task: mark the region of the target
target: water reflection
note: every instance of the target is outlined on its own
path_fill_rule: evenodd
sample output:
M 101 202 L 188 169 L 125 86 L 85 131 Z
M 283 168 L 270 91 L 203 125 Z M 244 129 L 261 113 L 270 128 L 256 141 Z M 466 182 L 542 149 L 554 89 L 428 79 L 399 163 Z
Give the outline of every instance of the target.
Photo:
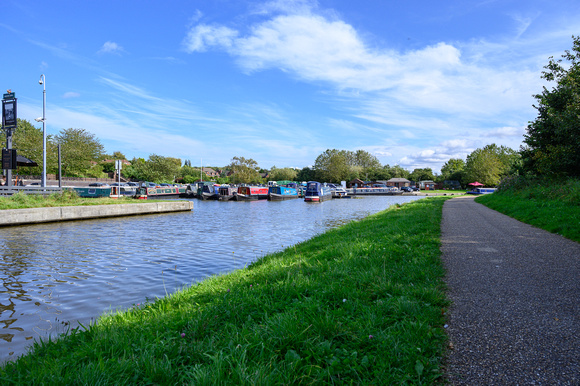
M 241 268 L 263 255 L 303 241 L 318 233 L 379 211 L 393 204 L 418 199 L 414 197 L 375 197 L 363 199 L 335 200 L 311 205 L 300 200 L 277 202 L 237 202 L 195 201 L 193 212 L 28 226 L 0 229 L 0 282 L 0 362 L 22 354 L 33 339 L 62 333 L 69 322 L 74 327 L 78 321 L 86 323 L 106 311 L 129 307 L 134 304 L 159 297 L 211 275 Z

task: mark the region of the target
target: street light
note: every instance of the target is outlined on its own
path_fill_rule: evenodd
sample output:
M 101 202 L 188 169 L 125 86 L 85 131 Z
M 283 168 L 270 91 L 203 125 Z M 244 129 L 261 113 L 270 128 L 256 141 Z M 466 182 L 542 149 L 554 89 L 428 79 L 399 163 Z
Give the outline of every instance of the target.
M 43 127 L 43 169 L 41 181 L 41 186 L 46 188 L 46 137 L 45 120 L 46 122 L 45 114 L 46 98 L 45 79 L 45 75 L 41 73 L 39 84 L 43 86 L 43 113 L 42 118 L 34 119 L 38 122 L 42 121 Z

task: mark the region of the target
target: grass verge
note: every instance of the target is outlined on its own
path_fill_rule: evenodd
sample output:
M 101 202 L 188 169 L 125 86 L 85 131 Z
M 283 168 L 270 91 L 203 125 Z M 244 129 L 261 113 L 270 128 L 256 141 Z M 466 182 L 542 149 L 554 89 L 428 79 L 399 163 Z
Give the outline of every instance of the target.
M 68 190 L 63 190 L 62 192 L 56 193 L 46 196 L 31 194 L 18 193 L 11 196 L 0 196 L 0 210 L 7 209 L 17 209 L 32 208 L 49 207 L 72 206 L 99 205 L 105 205 L 150 202 L 154 200 L 136 200 L 131 197 L 124 197 L 117 199 L 112 199 L 107 197 L 101 198 L 80 198 L 74 191 Z
M 571 179 L 567 181 L 556 183 L 537 181 L 506 182 L 504 187 L 494 193 L 477 197 L 476 201 L 491 208 L 518 220 L 553 233 L 559 234 L 574 241 L 580 242 L 580 180 Z
M 30 353 L 0 368 L 0 380 L 5 384 L 273 384 L 351 383 L 362 384 L 431 384 L 441 378 L 441 362 L 447 338 L 444 329 L 446 301 L 443 280 L 444 271 L 440 258 L 440 223 L 445 197 L 433 197 L 398 206 L 330 231 L 277 253 L 265 256 L 244 269 L 210 278 L 167 297 L 99 318 L 96 324 L 73 330 L 56 340 L 36 342 Z

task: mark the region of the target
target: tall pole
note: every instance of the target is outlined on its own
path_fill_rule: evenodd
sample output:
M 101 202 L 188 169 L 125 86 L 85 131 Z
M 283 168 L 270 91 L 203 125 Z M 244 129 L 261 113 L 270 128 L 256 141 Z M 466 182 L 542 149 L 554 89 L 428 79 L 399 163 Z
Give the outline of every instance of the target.
M 43 73 L 40 77 L 39 83 L 43 85 L 43 113 L 42 117 L 43 129 L 43 168 L 41 184 L 42 187 L 46 187 L 46 182 L 47 184 L 46 177 L 46 132 L 45 123 L 46 119 L 45 115 L 46 99 L 45 76 Z

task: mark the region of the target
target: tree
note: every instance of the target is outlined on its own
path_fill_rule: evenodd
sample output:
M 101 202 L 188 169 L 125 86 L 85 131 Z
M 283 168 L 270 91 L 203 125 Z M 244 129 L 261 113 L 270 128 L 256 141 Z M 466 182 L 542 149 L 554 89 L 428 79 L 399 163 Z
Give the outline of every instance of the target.
M 442 166 L 441 171 L 441 181 L 450 180 L 462 181 L 463 177 L 463 172 L 465 168 L 465 162 L 463 159 L 455 158 L 451 158 Z
M 306 182 L 315 180 L 315 172 L 309 167 L 305 167 L 299 171 L 296 177 L 297 182 L 298 181 L 306 181 Z
M 247 159 L 243 157 L 239 157 L 235 156 L 237 157 L 233 157 L 231 164 L 227 168 L 231 170 L 233 173 L 230 179 L 232 183 L 247 183 L 258 182 L 260 181 L 259 168 L 257 162 L 251 158 Z
M 318 156 L 315 161 L 314 168 L 317 179 L 323 182 L 339 182 L 343 180 L 346 180 L 349 172 L 349 164 L 348 153 L 345 151 L 340 151 L 336 149 L 327 149 L 326 151 Z
M 524 169 L 534 174 L 549 176 L 580 176 L 580 49 L 580 36 L 573 36 L 573 51 L 566 50 L 562 58 L 570 63 L 566 66 L 561 65 L 562 59 L 555 61 L 552 56 L 542 75 L 543 78 L 549 81 L 556 81 L 557 85 L 551 91 L 544 87 L 542 94 L 534 95 L 539 104 L 533 107 L 538 110 L 538 116 L 534 121 L 529 123 L 521 151 Z
M 287 180 L 291 181 L 295 181 L 298 173 L 295 169 L 289 168 L 276 168 L 274 165 L 269 172 L 270 176 L 270 180 L 276 181 Z
M 64 129 L 55 137 L 55 141 L 61 145 L 61 154 L 63 174 L 68 176 L 81 177 L 85 175 L 96 161 L 100 160 L 104 152 L 104 147 L 96 137 L 92 134 L 83 129 L 76 129 L 71 128 Z
M 514 150 L 504 146 L 499 147 L 494 144 L 490 144 L 481 149 L 477 149 L 468 155 L 464 171 L 464 182 L 469 183 L 477 181 L 487 186 L 494 186 L 498 184 L 502 178 L 509 174 L 514 168 L 520 160 L 520 155 Z
M 413 181 L 419 181 L 434 180 L 434 176 L 431 168 L 418 168 L 413 170 L 414 171 L 410 173 L 408 178 Z

